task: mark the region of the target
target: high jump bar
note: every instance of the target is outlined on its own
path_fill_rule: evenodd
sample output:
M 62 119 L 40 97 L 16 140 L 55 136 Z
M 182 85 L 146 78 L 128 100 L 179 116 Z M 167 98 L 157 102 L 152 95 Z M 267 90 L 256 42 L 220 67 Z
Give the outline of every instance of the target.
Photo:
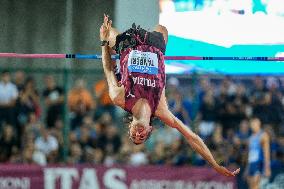
M 39 59 L 37 58 L 44 59 L 102 59 L 102 56 L 98 54 L 32 54 L 12 53 L 0 53 L 0 58 L 24 58 Z M 230 57 L 216 57 L 208 56 L 204 57 L 200 56 L 164 56 L 165 60 L 194 60 L 219 61 L 231 60 L 232 61 L 284 61 L 284 57 Z M 119 59 L 119 55 L 112 55 L 112 59 Z

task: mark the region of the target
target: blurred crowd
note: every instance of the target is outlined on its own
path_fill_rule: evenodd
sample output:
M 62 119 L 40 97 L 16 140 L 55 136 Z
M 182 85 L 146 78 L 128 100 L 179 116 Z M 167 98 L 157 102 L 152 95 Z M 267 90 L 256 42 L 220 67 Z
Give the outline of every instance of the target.
M 112 105 L 111 101 L 108 95 L 106 82 L 102 80 L 94 83 L 92 87 L 86 87 L 86 82 L 82 79 L 76 80 L 71 90 L 67 91 L 67 101 L 68 115 L 64 109 L 65 95 L 63 87 L 58 85 L 52 75 L 45 76 L 43 84 L 37 83 L 35 79 L 20 71 L 12 75 L 7 71 L 1 72 L 0 91 L 0 162 L 21 163 L 26 163 L 44 165 L 48 163 L 59 163 L 64 162 L 63 155 L 67 150 L 67 163 L 73 164 L 84 163 L 111 165 L 118 164 L 143 165 L 154 164 L 206 166 L 206 162 L 190 148 L 182 136 L 175 130 L 164 125 L 158 120 L 153 121 L 155 129 L 149 140 L 144 145 L 135 145 L 129 140 L 126 127 L 122 120 L 126 115 L 124 111 Z M 284 166 L 284 79 L 268 77 L 232 78 L 228 77 L 216 78 L 200 78 L 196 80 L 188 78 L 178 78 L 170 77 L 167 82 L 167 94 L 169 106 L 172 112 L 200 136 L 208 146 L 219 163 L 226 166 L 238 166 L 245 167 L 247 162 L 248 140 L 250 135 L 249 120 L 252 115 L 258 116 L 262 123 L 263 128 L 269 135 L 271 139 L 271 167 Z M 67 138 L 68 142 L 67 149 L 63 147 Z M 64 129 L 64 122 L 68 123 L 69 127 Z M 40 84 L 42 90 L 38 89 Z

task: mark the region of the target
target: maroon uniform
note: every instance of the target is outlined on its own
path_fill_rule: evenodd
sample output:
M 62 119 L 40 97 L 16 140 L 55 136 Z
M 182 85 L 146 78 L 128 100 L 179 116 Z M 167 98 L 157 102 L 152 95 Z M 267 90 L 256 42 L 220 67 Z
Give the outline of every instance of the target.
M 131 113 L 132 108 L 139 99 L 143 98 L 147 100 L 151 109 L 152 115 L 154 114 L 157 108 L 158 104 L 160 100 L 161 94 L 165 86 L 165 72 L 164 57 L 165 43 L 162 34 L 155 32 L 147 32 L 142 29 L 132 30 L 132 32 L 126 32 L 118 36 L 117 41 L 116 47 L 126 45 L 118 50 L 117 50 L 120 55 L 120 83 L 124 86 L 125 90 L 125 110 Z

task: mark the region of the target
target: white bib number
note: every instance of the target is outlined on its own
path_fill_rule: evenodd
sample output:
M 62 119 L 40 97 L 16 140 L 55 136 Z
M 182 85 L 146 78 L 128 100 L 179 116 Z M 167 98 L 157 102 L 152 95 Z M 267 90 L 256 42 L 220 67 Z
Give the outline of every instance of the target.
M 144 52 L 136 50 L 134 50 L 130 52 L 128 60 L 128 68 L 129 72 L 133 72 L 144 73 L 154 75 L 158 74 L 158 59 L 157 54 L 150 52 Z

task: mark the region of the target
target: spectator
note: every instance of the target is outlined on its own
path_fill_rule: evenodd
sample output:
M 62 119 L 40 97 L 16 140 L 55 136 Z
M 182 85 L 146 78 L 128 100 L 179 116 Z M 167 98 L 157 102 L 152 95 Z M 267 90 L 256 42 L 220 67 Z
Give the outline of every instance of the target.
M 104 153 L 105 152 L 106 142 L 107 141 L 106 136 L 106 125 L 101 123 L 96 123 L 94 126 L 94 136 L 92 136 L 92 147 L 101 149 L 101 151 L 102 149 Z
M 40 136 L 40 131 L 41 127 L 43 127 L 41 122 L 36 118 L 35 113 L 31 113 L 29 116 L 29 118 L 28 122 L 25 126 L 23 130 L 23 134 L 22 139 L 23 137 L 23 142 L 27 140 L 28 135 L 31 134 L 36 138 Z
M 272 127 L 268 125 L 266 125 L 265 129 L 264 127 L 265 132 L 269 135 L 270 141 L 270 147 L 271 153 L 270 151 L 271 157 L 271 168 L 274 169 L 272 168 L 277 168 L 277 167 L 279 164 L 278 159 L 279 155 L 279 151 L 281 154 L 281 150 L 284 149 L 280 147 L 284 147 L 280 145 L 282 144 L 280 144 L 276 134 Z
M 109 112 L 104 112 L 97 121 L 105 125 L 110 125 L 115 121 Z
M 23 158 L 22 163 L 35 164 L 42 165 L 40 166 L 45 166 L 47 163 L 45 155 L 41 152 L 36 150 L 33 141 L 28 141 L 25 146 L 23 150 Z
M 14 120 L 15 112 L 15 103 L 18 96 L 18 92 L 17 88 L 10 80 L 10 73 L 7 71 L 3 71 L 1 76 L 0 87 L 0 127 L 3 122 L 4 122 L 8 123 L 14 126 L 15 126 L 15 118 Z
M 238 110 L 241 118 L 245 118 L 246 116 L 250 117 L 252 114 L 252 108 L 249 104 L 249 100 L 247 96 L 245 86 L 242 84 L 238 84 L 237 86 L 237 90 L 235 94 L 236 95 L 231 96 L 230 100 L 231 100 Z
M 39 119 L 41 114 L 41 109 L 40 105 L 38 92 L 35 88 L 35 82 L 33 78 L 29 77 L 28 77 L 25 83 L 23 90 L 19 93 L 19 97 L 16 102 L 16 112 L 17 120 L 16 118 L 17 128 L 17 133 L 20 137 L 23 133 L 25 128 L 23 127 L 27 124 L 30 117 L 30 114 L 34 114 L 36 119 Z
M 45 78 L 45 83 L 46 87 L 43 92 L 43 96 L 45 100 L 45 104 L 47 108 L 46 123 L 47 127 L 49 127 L 50 128 L 55 126 L 56 119 L 57 120 L 62 118 L 64 102 L 64 97 L 63 90 L 61 87 L 57 86 L 55 82 L 53 77 L 50 75 Z
M 242 120 L 240 124 L 239 129 L 236 133 L 234 137 L 234 144 L 240 147 L 241 150 L 242 148 L 242 151 L 247 150 L 246 147 L 248 144 L 248 140 L 250 135 L 249 124 L 248 120 L 247 119 L 243 119 L 245 120 Z
M 18 150 L 15 133 L 12 126 L 10 125 L 4 125 L 4 128 L 3 126 L 1 134 L 0 139 L 0 162 L 6 162 L 10 160 L 11 155 L 17 151 L 19 151 Z
M 169 161 L 168 162 L 169 164 L 179 166 L 184 165 L 189 162 L 189 157 L 187 155 L 187 148 L 185 147 L 184 140 L 182 139 L 178 139 L 180 140 L 175 140 L 170 146 L 169 150 L 167 151 L 171 151 L 171 155 L 168 158 Z
M 175 141 L 180 139 L 181 138 L 181 134 L 177 131 L 167 126 L 166 127 L 162 126 L 164 127 L 159 128 L 159 131 L 153 133 L 152 139 L 150 140 L 154 140 L 153 142 L 154 144 L 152 145 L 158 145 L 156 144 L 162 143 L 166 145 L 170 145 Z
M 223 140 L 224 140 L 223 137 L 223 133 L 222 126 L 220 125 L 216 125 L 212 138 L 213 142 L 215 145 L 219 145 L 222 144 Z
M 279 124 L 284 121 L 283 120 L 284 117 L 283 116 L 284 110 L 282 104 L 282 100 L 283 96 L 282 92 L 279 87 L 280 85 L 280 81 L 277 79 L 273 77 L 269 77 L 267 81 L 267 87 L 271 96 L 271 111 L 274 112 L 274 116 L 272 122 L 275 125 Z
M 137 145 L 133 147 L 133 151 L 130 156 L 130 160 L 129 164 L 135 166 L 139 166 L 148 164 L 149 161 L 146 152 L 145 154 L 145 150 L 144 145 Z
M 104 154 L 102 150 L 98 148 L 93 149 L 95 148 L 93 148 L 89 147 L 85 149 L 85 162 L 93 164 L 103 164 L 104 158 Z
M 107 83 L 105 79 L 98 81 L 94 86 L 94 90 L 96 102 L 96 106 L 97 106 L 95 113 L 95 120 L 97 120 L 103 113 L 107 112 L 114 118 L 112 119 L 116 119 L 116 109 L 111 100 L 109 96 Z
M 31 109 L 35 114 L 38 120 L 39 117 L 40 119 L 41 114 L 40 99 L 38 89 L 37 91 L 36 86 L 34 78 L 30 77 L 28 77 L 25 82 L 24 90 L 23 91 L 24 101 L 25 105 Z
M 117 162 L 117 153 L 118 153 L 121 146 L 121 141 L 120 136 L 119 136 L 117 131 L 117 127 L 116 127 L 112 125 L 108 125 L 106 129 L 106 135 L 105 152 L 105 159 L 104 163 L 109 166 L 112 165 Z
M 68 161 L 69 164 L 75 164 L 82 163 L 82 158 L 83 152 L 82 154 L 82 149 L 79 143 L 73 143 L 72 145 L 71 143 L 70 152 L 70 156 L 69 156 L 67 161 Z
M 28 145 L 27 144 L 26 148 L 23 149 L 23 155 L 22 153 L 23 157 L 23 161 L 22 162 L 27 164 L 31 164 L 34 163 L 33 158 L 33 149 L 34 151 L 33 143 L 32 143 Z
M 215 99 L 214 98 L 213 93 L 212 91 L 208 91 L 203 98 L 203 100 L 201 103 L 199 118 L 201 121 L 198 128 L 199 130 L 200 136 L 205 139 L 210 136 L 211 136 L 214 130 L 215 124 L 216 119 L 217 119 Z
M 118 159 L 119 163 L 124 164 L 126 164 L 130 162 L 130 155 L 132 152 L 132 150 L 134 146 L 131 144 L 128 136 L 124 136 L 123 138 L 122 136 L 122 144 L 118 155 L 119 155 Z
M 89 138 L 90 136 L 91 140 L 95 139 L 97 135 L 96 131 L 97 123 L 96 124 L 93 120 L 93 117 L 90 115 L 88 115 L 83 118 L 83 122 L 81 126 L 81 127 L 85 127 L 87 128 L 89 133 Z M 78 132 L 78 129 L 77 130 Z
M 85 81 L 81 79 L 77 80 L 73 89 L 72 88 L 68 95 L 68 103 L 70 110 L 71 111 L 73 115 L 71 121 L 71 125 L 72 129 L 74 129 L 79 126 L 81 125 L 83 118 L 86 115 L 94 108 L 94 101 L 93 101 L 91 93 L 86 89 L 85 85 Z
M 59 146 L 60 149 L 58 150 L 62 150 L 62 149 L 64 146 L 64 137 L 63 135 L 64 125 L 62 121 L 63 120 L 56 120 L 54 128 L 50 129 L 50 134 L 56 138 L 58 142 Z
M 246 112 L 242 112 L 243 107 L 242 109 L 243 104 L 239 105 L 237 104 L 242 102 L 234 102 L 233 100 L 237 93 L 237 85 L 235 85 L 231 79 L 225 78 L 227 79 L 224 79 L 221 85 L 220 93 L 218 96 L 216 101 L 218 102 L 217 106 L 218 116 L 218 120 L 221 124 L 223 127 L 223 134 L 225 138 L 227 137 L 229 130 L 236 130 L 240 122 L 244 117 Z
M 237 87 L 235 83 L 231 78 L 227 76 L 228 77 L 226 77 L 222 80 L 221 87 L 222 88 L 225 90 L 225 94 L 228 96 L 231 96 L 235 94 L 237 90 Z
M 173 114 L 183 122 L 187 124 L 191 123 L 190 122 L 190 115 L 191 109 L 190 111 L 191 105 L 191 104 L 187 99 L 183 98 L 182 94 L 179 88 L 179 81 L 177 78 L 173 78 L 173 77 L 168 80 L 168 87 L 169 91 L 167 97 L 168 95 L 168 99 L 169 107 Z
M 36 119 L 37 119 L 35 113 L 35 109 L 33 105 L 32 101 L 26 93 L 25 93 L 23 89 L 19 94 L 19 97 L 16 102 L 16 109 L 17 125 L 19 129 L 23 129 L 21 128 L 28 123 L 30 115 L 31 114 L 33 113 L 34 114 Z
M 260 118 L 261 122 L 264 124 L 278 124 L 281 122 L 282 116 L 281 118 L 282 109 L 283 108 L 279 107 L 280 103 L 280 100 L 277 104 L 277 101 L 274 105 L 272 102 L 272 96 L 271 92 L 266 92 L 263 97 L 261 101 L 255 102 L 253 109 L 253 114 Z
M 26 79 L 26 77 L 25 73 L 21 71 L 17 71 L 14 76 L 14 83 L 16 86 L 19 92 L 21 92 L 24 88 L 24 83 Z
M 58 153 L 58 142 L 56 138 L 54 136 L 50 135 L 49 130 L 43 127 L 41 129 L 41 136 L 37 138 L 36 137 L 35 144 L 36 149 L 44 153 L 48 161 L 48 162 L 52 162 L 55 160 Z
M 201 101 L 202 101 L 204 96 L 207 92 L 211 90 L 213 91 L 212 85 L 211 81 L 207 78 L 202 78 L 199 82 L 198 96 L 198 100 Z
M 83 125 L 78 129 L 77 136 L 78 139 L 77 139 L 81 147 L 81 148 L 85 149 L 84 148 L 94 145 L 92 144 L 91 135 L 90 128 L 85 125 Z
M 262 78 L 258 76 L 254 78 L 252 87 L 251 96 L 252 102 L 256 102 L 262 99 L 264 93 L 268 91 L 264 84 L 264 82 Z
M 119 150 L 121 146 L 121 140 L 119 135 L 118 134 L 117 127 L 116 127 L 113 125 L 108 125 L 106 129 L 106 149 L 107 153 L 113 155 L 117 153 L 118 153 Z
M 165 162 L 165 145 L 164 143 L 160 141 L 161 142 L 156 143 L 155 148 L 154 146 L 154 150 L 150 157 L 151 158 L 150 160 L 152 164 L 164 164 Z

